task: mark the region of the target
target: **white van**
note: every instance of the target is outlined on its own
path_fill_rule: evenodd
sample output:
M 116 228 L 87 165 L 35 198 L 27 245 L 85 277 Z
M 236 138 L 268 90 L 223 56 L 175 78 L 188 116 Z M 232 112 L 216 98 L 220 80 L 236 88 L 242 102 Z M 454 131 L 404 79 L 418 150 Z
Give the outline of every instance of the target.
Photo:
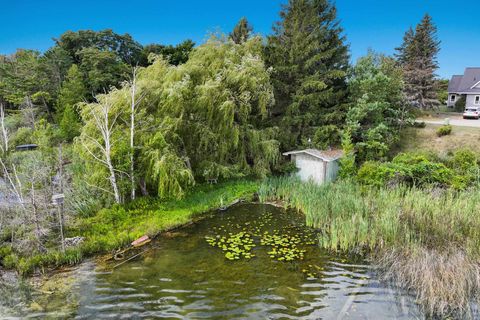
M 469 107 L 467 108 L 466 108 L 464 113 L 463 114 L 463 119 L 467 119 L 471 118 L 476 119 L 478 120 L 480 116 L 480 107 Z

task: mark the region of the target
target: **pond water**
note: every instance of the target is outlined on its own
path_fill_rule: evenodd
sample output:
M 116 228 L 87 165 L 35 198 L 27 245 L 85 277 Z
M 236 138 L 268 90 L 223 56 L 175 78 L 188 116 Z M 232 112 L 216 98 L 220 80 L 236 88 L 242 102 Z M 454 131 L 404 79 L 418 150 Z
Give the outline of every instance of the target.
M 152 319 L 157 318 L 180 319 L 402 319 L 423 318 L 412 297 L 401 291 L 390 288 L 379 282 L 373 271 L 365 261 L 333 256 L 322 250 L 314 243 L 315 233 L 304 226 L 304 217 L 292 211 L 288 211 L 268 205 L 246 204 L 233 207 L 225 211 L 212 213 L 197 223 L 164 235 L 150 245 L 147 252 L 135 259 L 113 269 L 112 265 L 100 266 L 92 262 L 86 263 L 70 274 L 71 283 L 67 294 L 48 294 L 37 291 L 18 299 L 30 299 L 22 304 L 16 301 L 17 307 L 9 313 L 12 317 L 98 319 Z

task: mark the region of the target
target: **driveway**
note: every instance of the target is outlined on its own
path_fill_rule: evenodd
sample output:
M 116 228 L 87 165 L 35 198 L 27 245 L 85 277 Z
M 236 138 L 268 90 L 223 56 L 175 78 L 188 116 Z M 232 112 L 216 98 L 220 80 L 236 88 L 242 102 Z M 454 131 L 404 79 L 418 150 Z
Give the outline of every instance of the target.
M 442 125 L 445 124 L 446 119 L 449 119 L 449 124 L 453 126 L 469 127 L 480 128 L 480 120 L 472 119 L 464 119 L 460 116 L 455 115 L 449 116 L 441 115 L 441 116 L 434 118 L 425 118 L 417 119 L 417 121 L 422 121 L 428 124 Z

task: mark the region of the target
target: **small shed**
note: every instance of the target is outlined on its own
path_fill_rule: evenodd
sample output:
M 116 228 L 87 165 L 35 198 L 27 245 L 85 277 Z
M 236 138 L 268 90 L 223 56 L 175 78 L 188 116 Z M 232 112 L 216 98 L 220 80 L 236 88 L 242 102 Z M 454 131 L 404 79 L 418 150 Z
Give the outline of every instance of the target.
M 299 170 L 297 174 L 301 179 L 303 181 L 307 181 L 312 180 L 318 184 L 321 184 L 335 180 L 338 174 L 339 166 L 339 160 L 343 155 L 343 150 L 327 150 L 323 151 L 315 149 L 304 149 L 306 150 L 291 151 L 282 154 L 285 156 L 289 156 Z

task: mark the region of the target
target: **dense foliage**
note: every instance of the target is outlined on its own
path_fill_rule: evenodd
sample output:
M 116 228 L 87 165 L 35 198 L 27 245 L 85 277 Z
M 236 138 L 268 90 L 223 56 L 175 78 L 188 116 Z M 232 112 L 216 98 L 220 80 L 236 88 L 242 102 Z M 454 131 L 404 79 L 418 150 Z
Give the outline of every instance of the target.
M 272 80 L 276 102 L 275 107 L 272 111 L 272 123 L 281 127 L 281 141 L 285 149 L 304 146 L 316 135 L 326 139 L 322 144 L 334 145 L 338 143 L 338 134 L 344 118 L 342 107 L 346 94 L 346 79 L 348 64 L 348 50 L 343 33 L 336 16 L 336 7 L 326 0 L 290 0 L 283 8 L 280 14 L 282 20 L 275 25 L 273 35 L 268 37 L 268 41 L 265 51 L 266 62 L 273 68 Z M 330 126 L 327 132 L 322 127 L 326 125 Z
M 471 151 L 467 150 L 458 150 L 452 154 L 449 158 L 443 159 L 431 154 L 416 154 L 403 153 L 398 155 L 390 162 L 367 162 L 362 165 L 358 172 L 358 181 L 364 184 L 376 186 L 382 186 L 407 185 L 421 187 L 452 187 L 456 189 L 464 189 L 478 183 L 480 178 L 479 174 L 480 170 L 478 163 L 477 155 Z
M 135 174 L 140 180 L 145 182 L 147 190 L 154 191 L 161 197 L 181 197 L 186 188 L 196 180 L 204 181 L 214 179 L 221 179 L 251 175 L 266 176 L 278 159 L 278 143 L 275 139 L 275 129 L 261 129 L 261 123 L 266 117 L 274 100 L 269 75 L 261 58 L 261 38 L 253 38 L 240 44 L 217 38 L 213 38 L 193 52 L 187 62 L 180 66 L 169 66 L 165 60 L 158 59 L 150 66 L 139 71 L 136 83 L 136 96 L 142 98 L 135 110 L 140 122 L 138 138 L 135 142 L 135 157 L 139 159 Z M 96 102 L 82 106 L 82 118 L 85 125 L 77 142 L 78 149 L 86 161 L 87 171 L 96 173 L 89 176 L 91 183 L 103 189 L 113 189 L 117 202 L 122 202 L 128 186 L 124 182 L 129 165 L 128 127 L 120 119 L 129 113 L 131 83 L 118 90 L 114 90 L 107 94 L 97 96 Z M 153 132 L 142 128 L 157 128 Z
M 367 56 L 360 58 L 357 63 L 352 69 L 348 84 L 350 101 L 346 117 L 345 129 L 357 152 L 356 158 L 360 163 L 367 160 L 383 159 L 398 138 L 400 129 L 410 124 L 411 120 L 411 115 L 404 99 L 403 92 L 402 70 L 396 66 L 394 59 L 370 52 Z

